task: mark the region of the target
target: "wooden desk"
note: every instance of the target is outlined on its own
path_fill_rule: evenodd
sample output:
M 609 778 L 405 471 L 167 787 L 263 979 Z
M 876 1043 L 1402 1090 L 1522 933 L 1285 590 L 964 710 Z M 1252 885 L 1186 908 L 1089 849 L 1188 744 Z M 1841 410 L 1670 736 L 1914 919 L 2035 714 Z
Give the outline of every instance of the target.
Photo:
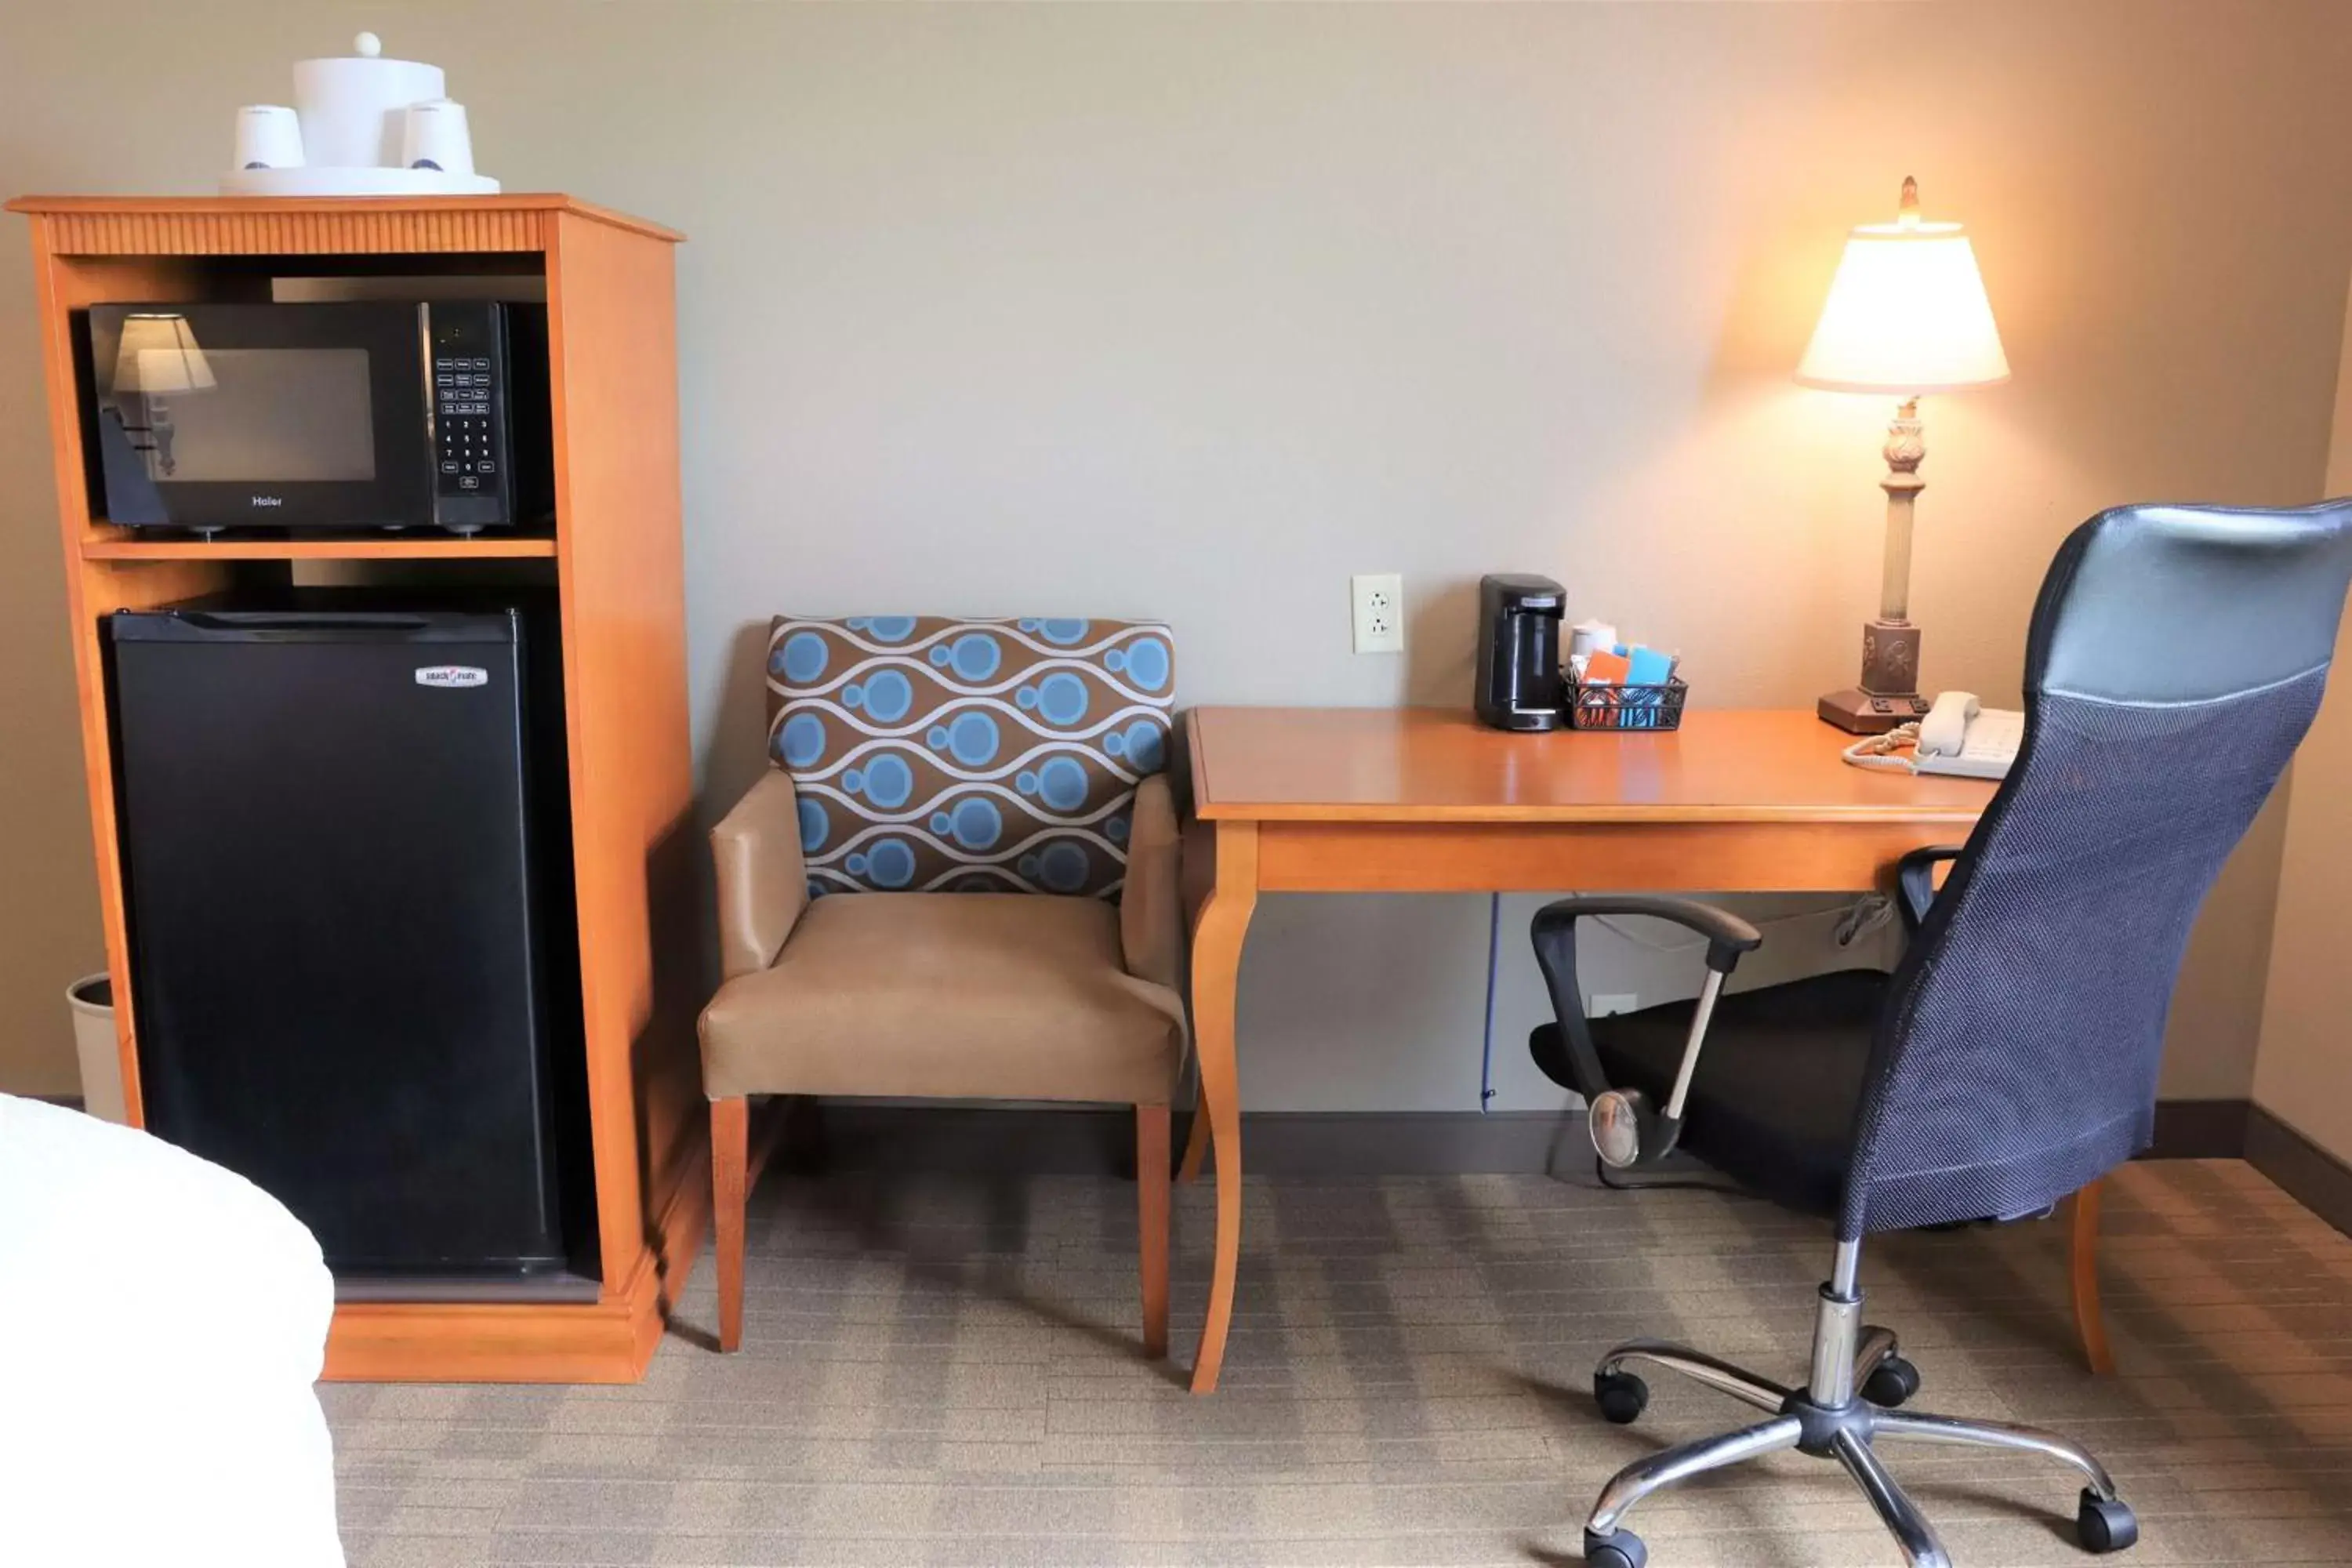
M 1196 1116 L 1183 1171 L 1194 1174 L 1210 1139 L 1216 1155 L 1216 1242 L 1211 1296 L 1191 1384 L 1196 1394 L 1214 1391 L 1230 1322 L 1240 1239 L 1242 1168 L 1235 1031 L 1236 977 L 1252 914 L 1260 891 L 1371 892 L 1874 890 L 1905 851 L 1963 839 L 1994 791 L 1991 783 L 1857 769 L 1840 760 L 1845 737 L 1804 710 L 1691 712 L 1675 733 L 1506 735 L 1456 710 L 1202 708 L 1188 716 L 1192 810 L 1185 825 L 1185 877 L 1196 900 L 1192 974 L 1203 1116 Z

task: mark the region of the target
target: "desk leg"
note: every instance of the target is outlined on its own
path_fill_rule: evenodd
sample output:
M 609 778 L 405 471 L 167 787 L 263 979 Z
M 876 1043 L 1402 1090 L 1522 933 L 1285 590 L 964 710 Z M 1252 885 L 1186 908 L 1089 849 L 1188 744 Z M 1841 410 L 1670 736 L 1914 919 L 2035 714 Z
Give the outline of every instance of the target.
M 2098 1272 L 2097 1252 L 2102 1192 L 2101 1180 L 2095 1180 L 2072 1196 L 2069 1217 L 2070 1282 L 2073 1309 L 2086 1363 L 2094 1375 L 2114 1375 L 2116 1365 L 2105 1327 Z
M 1239 1253 L 1243 1193 L 1235 1032 L 1238 971 L 1257 895 L 1257 831 L 1255 822 L 1215 825 L 1215 884 L 1200 914 L 1192 942 L 1193 1016 L 1201 1103 L 1195 1121 L 1206 1120 L 1213 1142 L 1216 1192 L 1215 1248 L 1210 1296 L 1190 1386 L 1196 1395 L 1215 1391 L 1232 1313 Z M 1188 1148 L 1188 1165 L 1197 1166 L 1198 1126 Z
M 1209 1143 L 1211 1122 L 1204 1098 L 1197 1101 L 1189 1127 L 1186 1145 L 1175 1178 L 1181 1183 L 1191 1184 L 1199 1175 Z

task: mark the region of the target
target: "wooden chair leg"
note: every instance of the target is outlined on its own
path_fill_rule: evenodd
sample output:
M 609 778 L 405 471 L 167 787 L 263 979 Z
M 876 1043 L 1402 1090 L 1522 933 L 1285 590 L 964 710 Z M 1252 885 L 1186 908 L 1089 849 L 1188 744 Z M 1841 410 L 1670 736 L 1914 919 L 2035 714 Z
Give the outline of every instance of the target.
M 731 1352 L 740 1348 L 742 1329 L 746 1216 L 749 1156 L 749 1099 L 741 1096 L 710 1100 L 710 1126 L 720 1351 Z
M 2070 1204 L 2069 1226 L 2071 1294 L 2076 1327 L 2089 1368 L 2095 1375 L 2113 1375 L 2116 1364 L 2105 1329 L 2097 1268 L 2097 1249 L 2102 1184 L 2095 1180 L 2074 1194 Z
M 1148 1357 L 1164 1359 L 1168 1349 L 1170 1290 L 1171 1111 L 1167 1105 L 1136 1107 L 1136 1148 L 1139 1217 L 1139 1244 L 1142 1309 L 1142 1338 Z

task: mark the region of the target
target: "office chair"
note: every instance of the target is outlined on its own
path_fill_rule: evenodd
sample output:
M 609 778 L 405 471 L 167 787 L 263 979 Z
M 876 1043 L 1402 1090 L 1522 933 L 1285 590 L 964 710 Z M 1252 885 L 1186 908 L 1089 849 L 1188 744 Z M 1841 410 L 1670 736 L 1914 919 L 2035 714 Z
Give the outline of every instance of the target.
M 1882 1445 L 1916 1441 L 2034 1452 L 2079 1472 L 2078 1541 L 2092 1553 L 2128 1548 L 2138 1527 L 2100 1462 L 2070 1439 L 2025 1427 L 1906 1412 L 1919 1380 L 1889 1329 L 1862 1325 L 1861 1242 L 1871 1232 L 2038 1214 L 2148 1146 L 2168 1005 L 2193 918 L 2221 865 L 2272 789 L 2318 708 L 2352 573 L 2352 500 L 2294 511 L 2136 506 L 2105 512 L 2074 531 L 2057 553 L 2035 605 L 2026 649 L 2024 735 L 2017 759 L 1963 848 L 1917 850 L 1898 866 L 1897 892 L 1914 937 L 1894 973 L 1848 971 L 1728 994 L 1723 982 L 1761 937 L 1736 915 L 1683 899 L 1570 897 L 1537 915 L 1532 938 L 1559 1018 L 1530 1037 L 1538 1066 L 1590 1101 L 1595 1150 L 1613 1167 L 1653 1165 L 1678 1145 L 1759 1194 L 1836 1220 L 1832 1277 L 1821 1287 L 1807 1380 L 1793 1389 L 1685 1346 L 1643 1339 L 1616 1345 L 1597 1364 L 1593 1392 L 1607 1420 L 1637 1420 L 1648 1396 L 1631 1363 L 1666 1368 L 1771 1414 L 1761 1422 L 1629 1464 L 1603 1488 L 1583 1531 L 1586 1560 L 1599 1568 L 1642 1568 L 1647 1552 L 1622 1521 L 1644 1496 L 1699 1474 L 1786 1448 L 1840 1462 L 1869 1498 L 1911 1564 L 1949 1568 L 1945 1547 L 1878 1455 Z M 1578 920 L 1629 912 L 1673 920 L 1705 937 L 1706 976 L 1697 999 L 1588 1021 L 1575 972 Z

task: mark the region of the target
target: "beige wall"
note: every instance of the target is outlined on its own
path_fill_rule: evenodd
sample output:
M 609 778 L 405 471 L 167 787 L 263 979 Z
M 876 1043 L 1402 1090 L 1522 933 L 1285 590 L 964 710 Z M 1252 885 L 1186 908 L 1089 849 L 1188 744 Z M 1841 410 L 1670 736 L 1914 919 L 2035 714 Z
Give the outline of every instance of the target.
M 2352 946 L 2352 907 L 2346 903 L 2347 883 L 2352 877 L 2352 612 L 2347 612 L 2329 693 L 2294 764 L 2280 876 L 2277 913 L 2254 1082 L 2254 1101 L 2337 1158 L 2352 1163 L 2352 970 L 2346 962 Z M 2325 487 L 2329 495 L 2352 495 L 2352 331 L 2347 329 L 2336 393 L 2334 430 Z
M 17 220 L 8 220 L 19 232 L 0 235 L 0 1091 L 62 1095 L 80 1092 L 64 990 L 73 979 L 105 967 L 91 864 L 91 848 L 57 528 L 47 455 L 47 406 L 41 385 L 25 239 Z M 0 153 L 0 183 L 13 175 L 13 126 Z M 0 60 L 0 101 L 16 89 L 8 65 Z M 0 123 L 14 113 L 0 102 Z
M 374 26 L 396 51 L 444 63 L 475 118 L 482 163 L 518 189 L 564 188 L 678 225 L 694 712 L 711 798 L 731 800 L 759 766 L 759 627 L 773 609 L 1147 614 L 1174 622 L 1186 701 L 1459 701 L 1467 685 L 1472 585 L 1481 570 L 1548 570 L 1571 584 L 1574 605 L 1681 651 L 1704 703 L 1798 704 L 1848 677 L 1878 572 L 1880 403 L 1797 390 L 1788 380 L 1849 224 L 1885 216 L 1902 174 L 1918 174 L 1930 212 L 1969 221 L 2017 374 L 2007 388 L 1932 401 L 1914 605 L 1928 628 L 1927 679 L 2013 701 L 2030 596 L 2058 539 L 2098 507 L 2147 497 L 2299 502 L 2320 470 L 2352 234 L 2339 93 L 2352 75 L 2352 6 L 2038 0 L 1938 4 L 1315 6 L 210 4 L 202 10 L 124 4 L 20 8 L 0 68 L 0 184 L 15 188 L 204 191 L 223 162 L 232 106 L 284 98 L 287 60 Z M 1474 1106 L 1486 925 L 1484 900 L 1274 900 L 1244 975 L 1245 1089 L 1258 1105 Z M 11 673 L 0 1083 L 58 1088 L 68 1058 L 57 988 L 95 955 L 20 242 L 0 244 L 0 628 Z M 2250 1082 L 2277 856 L 2273 819 L 2232 869 L 2201 931 L 2178 1014 L 2170 1092 L 2242 1095 Z M 1349 654 L 1346 576 L 1403 571 L 1412 651 L 1402 661 Z M 1538 1006 L 1514 900 L 1503 992 L 1502 1105 L 1548 1102 L 1514 1041 Z

